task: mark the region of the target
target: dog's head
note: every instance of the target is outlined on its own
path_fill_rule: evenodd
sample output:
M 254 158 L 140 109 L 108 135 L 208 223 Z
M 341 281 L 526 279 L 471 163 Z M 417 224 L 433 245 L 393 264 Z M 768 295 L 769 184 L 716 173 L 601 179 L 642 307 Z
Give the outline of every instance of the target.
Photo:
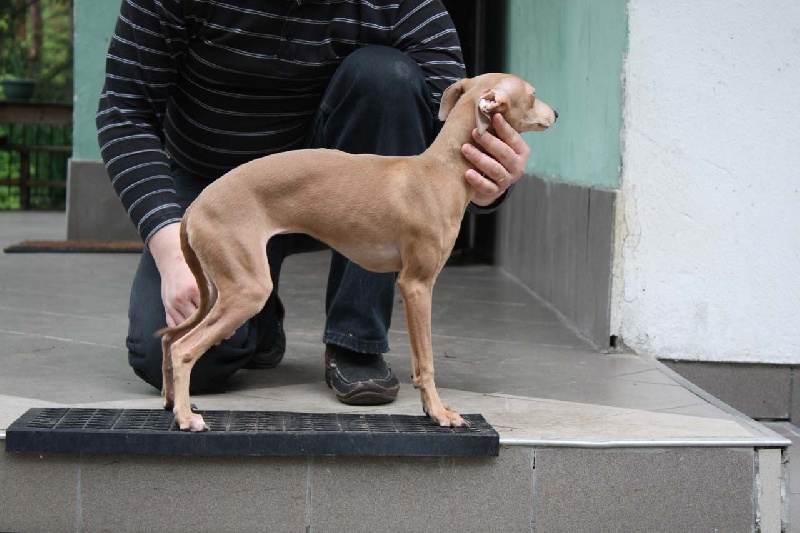
M 558 115 L 549 105 L 536 98 L 535 88 L 524 80 L 514 75 L 493 73 L 471 78 L 465 78 L 453 84 L 446 89 L 441 100 L 439 119 L 444 121 L 459 101 L 464 97 L 473 102 L 478 131 L 481 135 L 487 131 L 491 124 L 492 116 L 496 113 L 501 113 L 507 122 L 518 132 L 545 130 L 554 124 Z

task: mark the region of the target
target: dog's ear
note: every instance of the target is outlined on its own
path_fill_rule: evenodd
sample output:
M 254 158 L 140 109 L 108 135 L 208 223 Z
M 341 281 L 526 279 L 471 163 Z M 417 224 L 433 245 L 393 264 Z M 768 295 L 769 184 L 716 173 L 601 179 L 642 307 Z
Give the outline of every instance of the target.
M 476 105 L 475 112 L 478 131 L 479 135 L 483 135 L 488 129 L 491 124 L 492 116 L 498 112 L 502 113 L 506 111 L 508 107 L 508 97 L 505 92 L 497 89 L 492 89 L 481 96 Z
M 468 78 L 465 78 L 449 86 L 444 92 L 441 99 L 440 108 L 438 116 L 439 120 L 444 122 L 449 114 L 463 94 L 471 87 L 472 80 Z

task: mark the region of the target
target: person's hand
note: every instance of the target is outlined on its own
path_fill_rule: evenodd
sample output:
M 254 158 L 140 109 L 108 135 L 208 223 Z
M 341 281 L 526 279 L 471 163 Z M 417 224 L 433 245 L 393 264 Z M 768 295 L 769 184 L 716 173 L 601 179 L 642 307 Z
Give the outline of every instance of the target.
M 530 149 L 520 134 L 513 129 L 505 120 L 500 113 L 495 113 L 492 119 L 492 123 L 496 136 L 488 131 L 479 137 L 477 129 L 473 130 L 472 135 L 475 140 L 485 151 L 485 153 L 470 143 L 462 145 L 462 153 L 476 168 L 467 170 L 465 177 L 468 183 L 474 187 L 476 193 L 472 201 L 476 205 L 484 207 L 492 204 L 514 183 L 523 175 L 530 153 Z
M 195 278 L 184 259 L 180 244 L 180 224 L 174 223 L 166 226 L 157 231 L 149 240 L 148 246 L 154 258 L 161 277 L 161 297 L 165 308 L 167 325 L 173 327 L 182 323 L 193 314 L 200 304 L 200 296 Z

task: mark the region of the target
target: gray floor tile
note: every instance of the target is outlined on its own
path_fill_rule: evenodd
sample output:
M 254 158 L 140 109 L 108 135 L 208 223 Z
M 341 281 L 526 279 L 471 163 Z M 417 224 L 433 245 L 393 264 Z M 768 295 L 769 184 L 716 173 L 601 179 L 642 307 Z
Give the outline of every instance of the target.
M 0 452 L 0 531 L 78 531 L 77 491 L 79 484 L 78 467 L 73 463 L 72 458 L 55 455 L 47 455 L 13 454 Z
M 251 531 L 301 531 L 305 529 L 307 483 L 310 458 L 258 458 L 112 457 L 95 456 L 85 458 L 81 468 L 82 531 Z
M 543 449 L 536 452 L 535 497 L 536 531 L 594 532 L 599 531 L 711 531 L 744 532 L 751 531 L 754 517 L 752 494 L 753 474 L 753 451 L 744 449 L 696 449 L 590 450 Z
M 64 403 L 81 403 L 95 400 L 133 398 L 149 393 L 153 389 L 137 378 L 128 368 L 125 350 L 106 346 L 57 342 L 51 349 L 3 356 L 3 372 L 0 376 L 0 389 L 4 394 Z
M 313 461 L 311 530 L 368 532 L 373 531 L 439 531 L 443 532 L 530 531 L 531 519 L 531 450 L 522 448 L 503 449 L 499 458 L 402 458 L 384 459 L 320 458 Z M 358 468 L 353 468 L 353 462 L 358 462 Z
M 527 396 L 543 397 L 560 400 L 627 408 L 657 411 L 697 403 L 699 397 L 676 384 L 668 385 L 632 382 L 613 378 L 607 379 L 577 380 L 565 383 L 507 390 L 509 393 Z
M 668 366 L 693 383 L 735 408 L 754 418 L 773 419 L 790 419 L 790 395 L 792 380 L 792 369 L 785 365 L 757 365 L 670 361 Z
M 656 412 L 672 414 L 680 414 L 690 416 L 700 417 L 710 419 L 729 419 L 730 415 L 719 410 L 720 409 L 704 401 L 698 401 L 698 403 L 688 405 L 655 410 Z

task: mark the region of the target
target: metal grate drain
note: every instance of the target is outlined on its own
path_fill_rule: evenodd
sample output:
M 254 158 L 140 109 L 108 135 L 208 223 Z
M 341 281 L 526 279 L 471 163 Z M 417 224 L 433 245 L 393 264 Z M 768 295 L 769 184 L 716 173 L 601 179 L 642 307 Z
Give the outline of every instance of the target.
M 6 432 L 6 452 L 100 453 L 104 454 L 285 456 L 294 455 L 419 456 L 496 456 L 499 452 L 499 436 L 481 415 L 464 415 L 472 427 L 448 428 L 437 426 L 424 416 L 369 414 L 320 414 L 264 411 L 201 411 L 211 431 L 195 434 L 180 431 L 173 423 L 173 413 L 164 410 L 121 409 L 37 408 L 31 409 L 11 425 Z

